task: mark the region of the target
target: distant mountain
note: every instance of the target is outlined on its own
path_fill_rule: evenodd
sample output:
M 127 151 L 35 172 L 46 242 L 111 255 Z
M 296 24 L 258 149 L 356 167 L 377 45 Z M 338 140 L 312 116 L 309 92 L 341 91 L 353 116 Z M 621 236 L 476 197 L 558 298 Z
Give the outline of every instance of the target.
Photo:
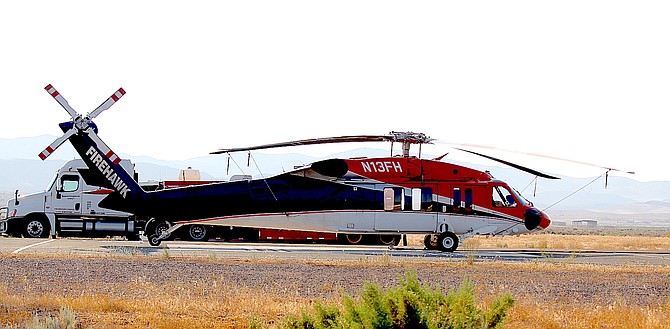
M 32 160 L 37 159 L 38 154 L 47 146 L 51 144 L 57 137 L 52 135 L 40 135 L 42 136 L 28 137 L 24 137 L 12 139 L 4 139 L 0 138 L 0 159 L 28 159 Z M 50 160 L 66 160 L 71 159 L 77 156 L 77 154 L 73 147 L 68 143 L 64 143 L 60 148 L 49 157 Z
M 618 218 L 622 216 L 635 217 L 646 214 L 657 214 L 656 218 L 666 218 L 670 222 L 670 182 L 665 181 L 649 182 L 640 182 L 626 177 L 610 176 L 606 189 L 604 179 L 584 178 L 563 177 L 559 180 L 534 179 L 532 175 L 510 168 L 455 162 L 454 163 L 482 170 L 489 170 L 494 177 L 505 181 L 542 209 L 548 208 L 551 214 L 569 214 L 597 218 L 611 217 Z M 311 163 L 320 159 L 295 153 L 285 154 L 267 154 L 254 152 L 250 159 L 247 153 L 237 153 L 231 156 L 225 155 L 211 155 L 180 161 L 166 161 L 144 156 L 132 156 L 121 154 L 122 158 L 130 159 L 134 162 L 141 181 L 177 179 L 178 171 L 189 167 L 201 170 L 202 179 L 211 180 L 216 179 L 225 180 L 236 174 L 248 174 L 258 178 L 280 173 Z M 0 139 L 0 196 L 12 195 L 17 188 L 23 194 L 40 191 L 44 189 L 55 171 L 68 160 L 76 156 L 74 149 L 66 143 L 46 161 L 38 160 L 36 153 L 54 140 L 55 136 L 46 135 L 30 138 Z M 339 158 L 388 156 L 388 150 L 365 148 L 361 148 L 335 154 L 323 158 Z

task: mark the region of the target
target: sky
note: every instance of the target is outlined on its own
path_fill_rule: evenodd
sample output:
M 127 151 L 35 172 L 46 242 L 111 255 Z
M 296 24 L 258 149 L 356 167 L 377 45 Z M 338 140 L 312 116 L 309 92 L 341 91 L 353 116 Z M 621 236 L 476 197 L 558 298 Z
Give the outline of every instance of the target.
M 168 160 L 181 160 L 205 155 L 219 148 L 236 147 L 318 137 L 410 131 L 421 132 L 444 142 L 480 144 L 571 159 L 636 172 L 632 179 L 669 181 L 667 148 L 670 101 L 670 2 L 664 1 L 187 1 L 113 1 L 9 1 L 0 3 L 0 83 L 1 139 L 62 134 L 56 125 L 70 117 L 43 89 L 51 83 L 79 113 L 89 113 L 121 86 L 127 92 L 120 101 L 96 119 L 101 138 L 116 152 Z M 599 175 L 602 169 L 495 154 L 547 172 L 568 175 Z M 321 156 L 362 146 L 349 144 L 334 146 L 314 146 L 276 151 Z M 426 151 L 433 154 L 458 153 L 438 143 Z

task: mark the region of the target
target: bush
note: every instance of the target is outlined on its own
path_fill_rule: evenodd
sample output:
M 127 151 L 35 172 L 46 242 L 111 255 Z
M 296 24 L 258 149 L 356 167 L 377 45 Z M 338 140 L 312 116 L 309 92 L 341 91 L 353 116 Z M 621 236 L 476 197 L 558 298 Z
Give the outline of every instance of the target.
M 26 324 L 20 324 L 16 327 L 12 326 L 8 326 L 4 328 L 10 329 L 16 328 L 19 329 L 75 329 L 75 314 L 71 308 L 67 307 L 61 307 L 58 317 L 46 316 L 43 321 L 39 316 L 35 315 L 32 320 L 33 321 Z M 3 328 L 0 324 L 0 329 Z
M 510 293 L 498 295 L 486 311 L 480 309 L 475 305 L 474 284 L 469 280 L 465 279 L 457 290 L 452 289 L 445 295 L 437 289 L 434 290 L 419 283 L 415 273 L 409 272 L 401 280 L 401 285 L 384 291 L 377 285 L 366 282 L 359 299 L 344 295 L 344 309 L 342 310 L 335 305 L 317 303 L 311 311 L 302 311 L 300 316 L 290 316 L 284 323 L 284 328 L 317 329 L 340 328 L 348 329 L 407 328 L 499 328 L 503 326 L 508 310 L 512 307 L 514 300 Z

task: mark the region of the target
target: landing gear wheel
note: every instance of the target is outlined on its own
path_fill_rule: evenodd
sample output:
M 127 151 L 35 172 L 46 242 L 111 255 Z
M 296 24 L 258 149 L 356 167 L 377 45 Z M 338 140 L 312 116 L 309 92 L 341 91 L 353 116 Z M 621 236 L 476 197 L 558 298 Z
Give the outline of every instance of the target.
M 25 231 L 26 237 L 33 238 L 44 238 L 48 237 L 49 231 L 47 222 L 43 219 L 39 219 L 33 218 L 28 221 L 25 227 Z
M 455 251 L 458 246 L 459 240 L 458 236 L 451 232 L 446 232 L 439 235 L 437 241 L 437 246 L 439 250 L 446 252 L 451 252 Z
M 159 236 L 155 234 L 153 234 L 148 237 L 148 241 L 150 245 L 155 247 L 160 245 L 160 244 L 162 240 L 161 240 L 158 238 Z
M 433 240 L 433 236 L 432 234 L 428 234 L 424 236 L 424 240 L 423 240 L 425 248 L 428 250 L 435 250 L 437 249 L 437 245 Z

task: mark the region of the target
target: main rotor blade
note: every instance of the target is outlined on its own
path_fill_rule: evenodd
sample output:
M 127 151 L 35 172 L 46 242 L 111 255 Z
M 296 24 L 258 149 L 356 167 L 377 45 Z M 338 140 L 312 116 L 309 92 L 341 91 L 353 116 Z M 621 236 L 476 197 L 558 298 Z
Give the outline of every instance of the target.
M 629 174 L 635 174 L 635 171 L 627 171 L 613 168 L 596 164 L 575 160 L 569 159 L 543 154 L 528 152 L 524 152 L 507 149 L 489 146 L 476 144 L 456 144 L 447 142 L 446 144 L 463 146 L 467 147 L 482 148 L 502 151 L 532 156 L 562 161 L 574 163 L 588 166 L 600 168 L 613 171 L 621 172 Z
M 517 164 L 504 160 L 472 151 L 460 148 L 454 148 L 456 149 L 465 152 L 473 154 L 495 161 L 502 163 L 514 168 L 527 172 L 540 177 L 551 179 L 561 179 L 558 177 L 552 176 Z
M 113 105 L 125 94 L 124 88 L 120 88 L 93 111 L 87 115 L 90 119 L 94 119 L 96 117 L 102 112 L 108 109 Z
M 52 154 L 59 146 L 63 144 L 66 140 L 77 132 L 76 128 L 71 128 L 73 129 L 68 130 L 64 135 L 58 138 L 53 142 L 39 154 L 39 157 L 43 160 L 44 160 Z
M 80 116 L 79 115 L 76 111 L 75 111 L 58 91 L 50 84 L 48 84 L 44 89 L 66 110 L 73 120 Z
M 220 149 L 217 151 L 212 152 L 209 154 L 219 154 L 246 151 L 294 146 L 337 143 L 354 142 L 373 142 L 392 141 L 394 137 L 385 135 L 357 135 L 353 136 L 330 137 L 324 138 L 308 139 L 286 142 L 267 144 L 256 146 L 236 148 Z

